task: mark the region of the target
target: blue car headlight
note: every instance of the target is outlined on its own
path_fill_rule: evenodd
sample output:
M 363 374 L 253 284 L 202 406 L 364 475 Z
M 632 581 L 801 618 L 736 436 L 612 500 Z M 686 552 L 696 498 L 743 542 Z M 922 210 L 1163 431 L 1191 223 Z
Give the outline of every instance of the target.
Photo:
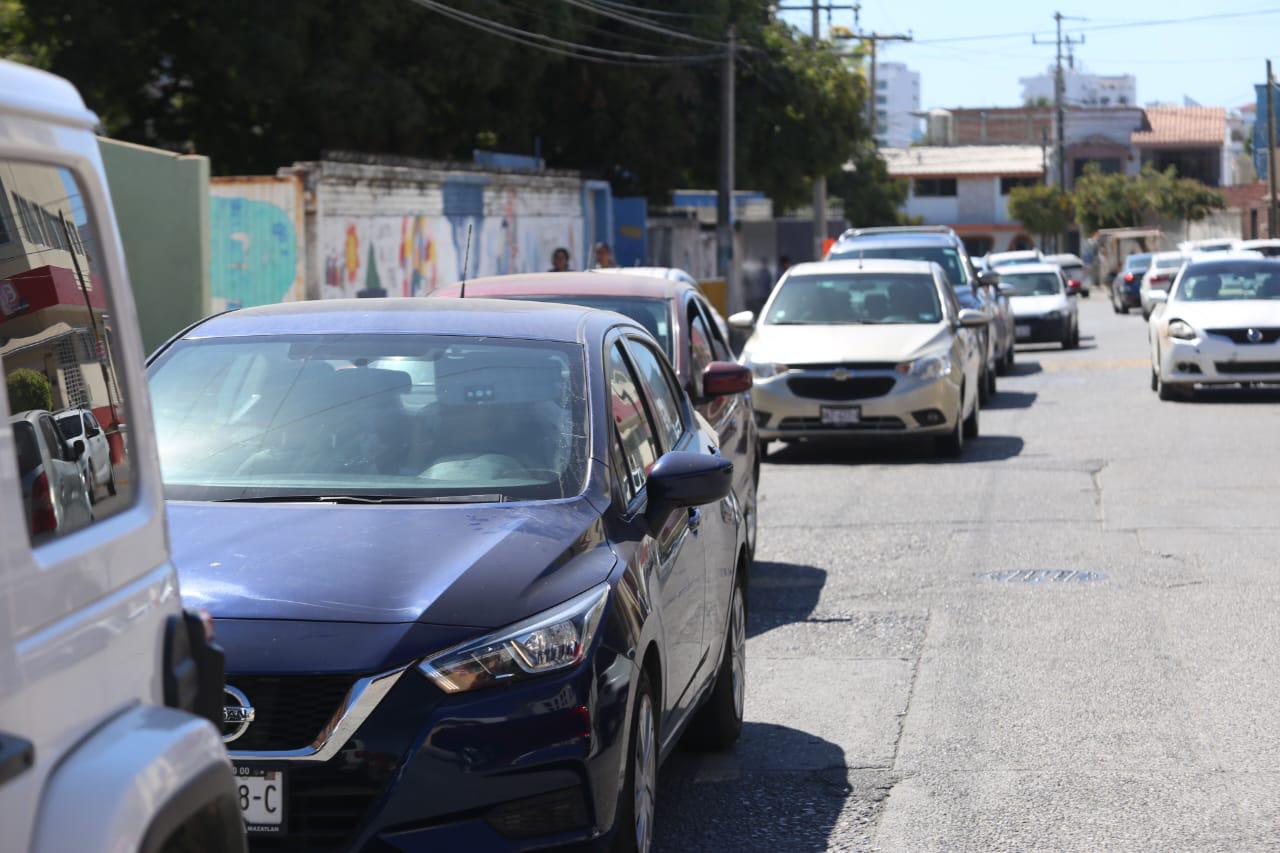
M 574 667 L 583 660 L 599 627 L 609 592 L 608 584 L 602 584 L 553 608 L 492 633 L 432 655 L 418 664 L 418 668 L 446 693 L 458 693 Z

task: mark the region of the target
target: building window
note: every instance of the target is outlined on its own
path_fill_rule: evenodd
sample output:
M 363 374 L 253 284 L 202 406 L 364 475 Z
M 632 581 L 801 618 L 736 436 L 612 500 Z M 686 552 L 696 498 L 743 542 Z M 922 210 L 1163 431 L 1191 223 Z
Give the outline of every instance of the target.
M 877 90 L 885 90 L 888 88 L 888 84 L 887 80 L 881 79 L 877 81 L 876 86 Z
M 913 194 L 918 197 L 955 197 L 957 193 L 957 182 L 955 178 L 941 178 L 921 179 L 914 179 Z
M 1029 177 L 1000 177 L 1000 194 L 1007 197 L 1013 188 L 1018 187 L 1034 186 L 1040 183 L 1039 178 Z
M 887 96 L 881 95 L 876 95 L 876 101 L 877 105 L 887 105 Z

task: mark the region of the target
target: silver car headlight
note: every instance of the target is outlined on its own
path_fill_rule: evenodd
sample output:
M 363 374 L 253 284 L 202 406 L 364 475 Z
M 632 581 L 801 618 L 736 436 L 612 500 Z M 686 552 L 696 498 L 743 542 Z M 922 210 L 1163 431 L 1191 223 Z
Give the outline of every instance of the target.
M 432 655 L 418 664 L 419 669 L 439 687 L 450 694 L 514 681 L 576 666 L 583 660 L 599 627 L 609 592 L 608 584 L 602 584 L 555 607 L 503 629 Z
M 1197 337 L 1195 330 L 1191 325 L 1181 320 L 1176 319 L 1170 321 L 1168 325 L 1168 334 L 1171 338 L 1183 340 L 1191 340 Z
M 1062 315 L 1062 312 L 1058 310 L 1052 310 L 1043 315 L 1045 320 L 1054 320 L 1061 319 Z
M 769 379 L 787 372 L 788 368 L 787 365 L 767 362 L 757 362 L 749 359 L 747 363 L 754 377 L 758 379 Z
M 949 353 L 941 353 L 922 357 L 911 362 L 902 363 L 897 366 L 897 372 L 925 381 L 941 378 L 949 374 L 952 366 Z

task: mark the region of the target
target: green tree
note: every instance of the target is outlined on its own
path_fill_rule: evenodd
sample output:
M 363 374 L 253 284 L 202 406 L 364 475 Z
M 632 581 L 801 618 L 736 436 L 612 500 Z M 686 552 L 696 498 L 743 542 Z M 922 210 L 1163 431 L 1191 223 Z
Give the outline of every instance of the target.
M 1145 176 L 1134 177 L 1118 173 L 1104 174 L 1096 163 L 1089 163 L 1076 183 L 1072 195 L 1076 218 L 1086 233 L 1093 233 L 1101 228 L 1137 227 L 1153 209 L 1149 181 Z
M 30 368 L 20 368 L 10 372 L 5 379 L 10 412 L 14 413 L 31 410 L 51 410 L 53 406 L 52 391 L 49 380 L 44 374 Z
M 1223 194 L 1194 179 L 1178 177 L 1174 168 L 1170 167 L 1162 173 L 1154 173 L 1151 182 L 1154 210 L 1161 215 L 1187 224 L 1205 219 L 1214 211 L 1225 209 L 1226 200 Z
M 892 177 L 888 172 L 887 165 L 874 146 L 868 142 L 857 146 L 852 158 L 843 170 L 829 181 L 829 193 L 843 201 L 846 219 L 860 227 L 873 227 L 908 223 L 908 218 L 900 211 L 909 193 L 907 180 Z
M 1042 245 L 1049 235 L 1061 234 L 1076 218 L 1071 195 L 1058 186 L 1050 185 L 1031 185 L 1012 188 L 1008 198 L 1008 214 L 1030 231 L 1040 237 Z

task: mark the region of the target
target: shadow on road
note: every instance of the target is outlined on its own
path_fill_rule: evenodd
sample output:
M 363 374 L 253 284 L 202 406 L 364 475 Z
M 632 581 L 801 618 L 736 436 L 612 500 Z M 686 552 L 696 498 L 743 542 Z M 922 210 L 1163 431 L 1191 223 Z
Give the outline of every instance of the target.
M 1016 409 L 1022 409 L 1029 408 L 1037 398 L 1037 392 L 1028 392 L 999 390 L 984 408 L 989 410 Z
M 748 638 L 755 637 L 782 626 L 808 619 L 816 607 L 827 576 L 825 571 L 816 567 L 786 563 L 768 562 L 756 562 L 751 569 L 748 594 Z
M 746 722 L 735 750 L 720 754 L 700 754 L 677 749 L 660 771 L 654 850 L 667 853 L 690 851 L 760 851 L 823 851 L 829 849 L 833 830 L 851 792 L 844 752 L 839 746 L 800 729 L 768 723 Z
M 1039 361 L 1031 360 L 1033 361 L 1017 361 L 1006 375 L 1016 377 L 1033 375 L 1042 372 L 1043 369 Z
M 938 464 L 942 465 L 997 461 L 1005 460 L 1018 456 L 1025 446 L 1022 438 L 1015 436 L 983 436 L 967 441 L 963 455 L 959 458 L 938 457 L 931 439 L 881 439 L 865 444 L 852 444 L 834 439 L 810 439 L 784 445 L 773 444 L 769 455 L 763 460 L 765 464 L 790 465 L 834 464 L 849 465 L 869 464 L 888 465 Z
M 1264 388 L 1199 388 L 1192 399 L 1178 402 L 1217 404 L 1273 404 L 1280 403 L 1280 388 L 1268 387 Z

